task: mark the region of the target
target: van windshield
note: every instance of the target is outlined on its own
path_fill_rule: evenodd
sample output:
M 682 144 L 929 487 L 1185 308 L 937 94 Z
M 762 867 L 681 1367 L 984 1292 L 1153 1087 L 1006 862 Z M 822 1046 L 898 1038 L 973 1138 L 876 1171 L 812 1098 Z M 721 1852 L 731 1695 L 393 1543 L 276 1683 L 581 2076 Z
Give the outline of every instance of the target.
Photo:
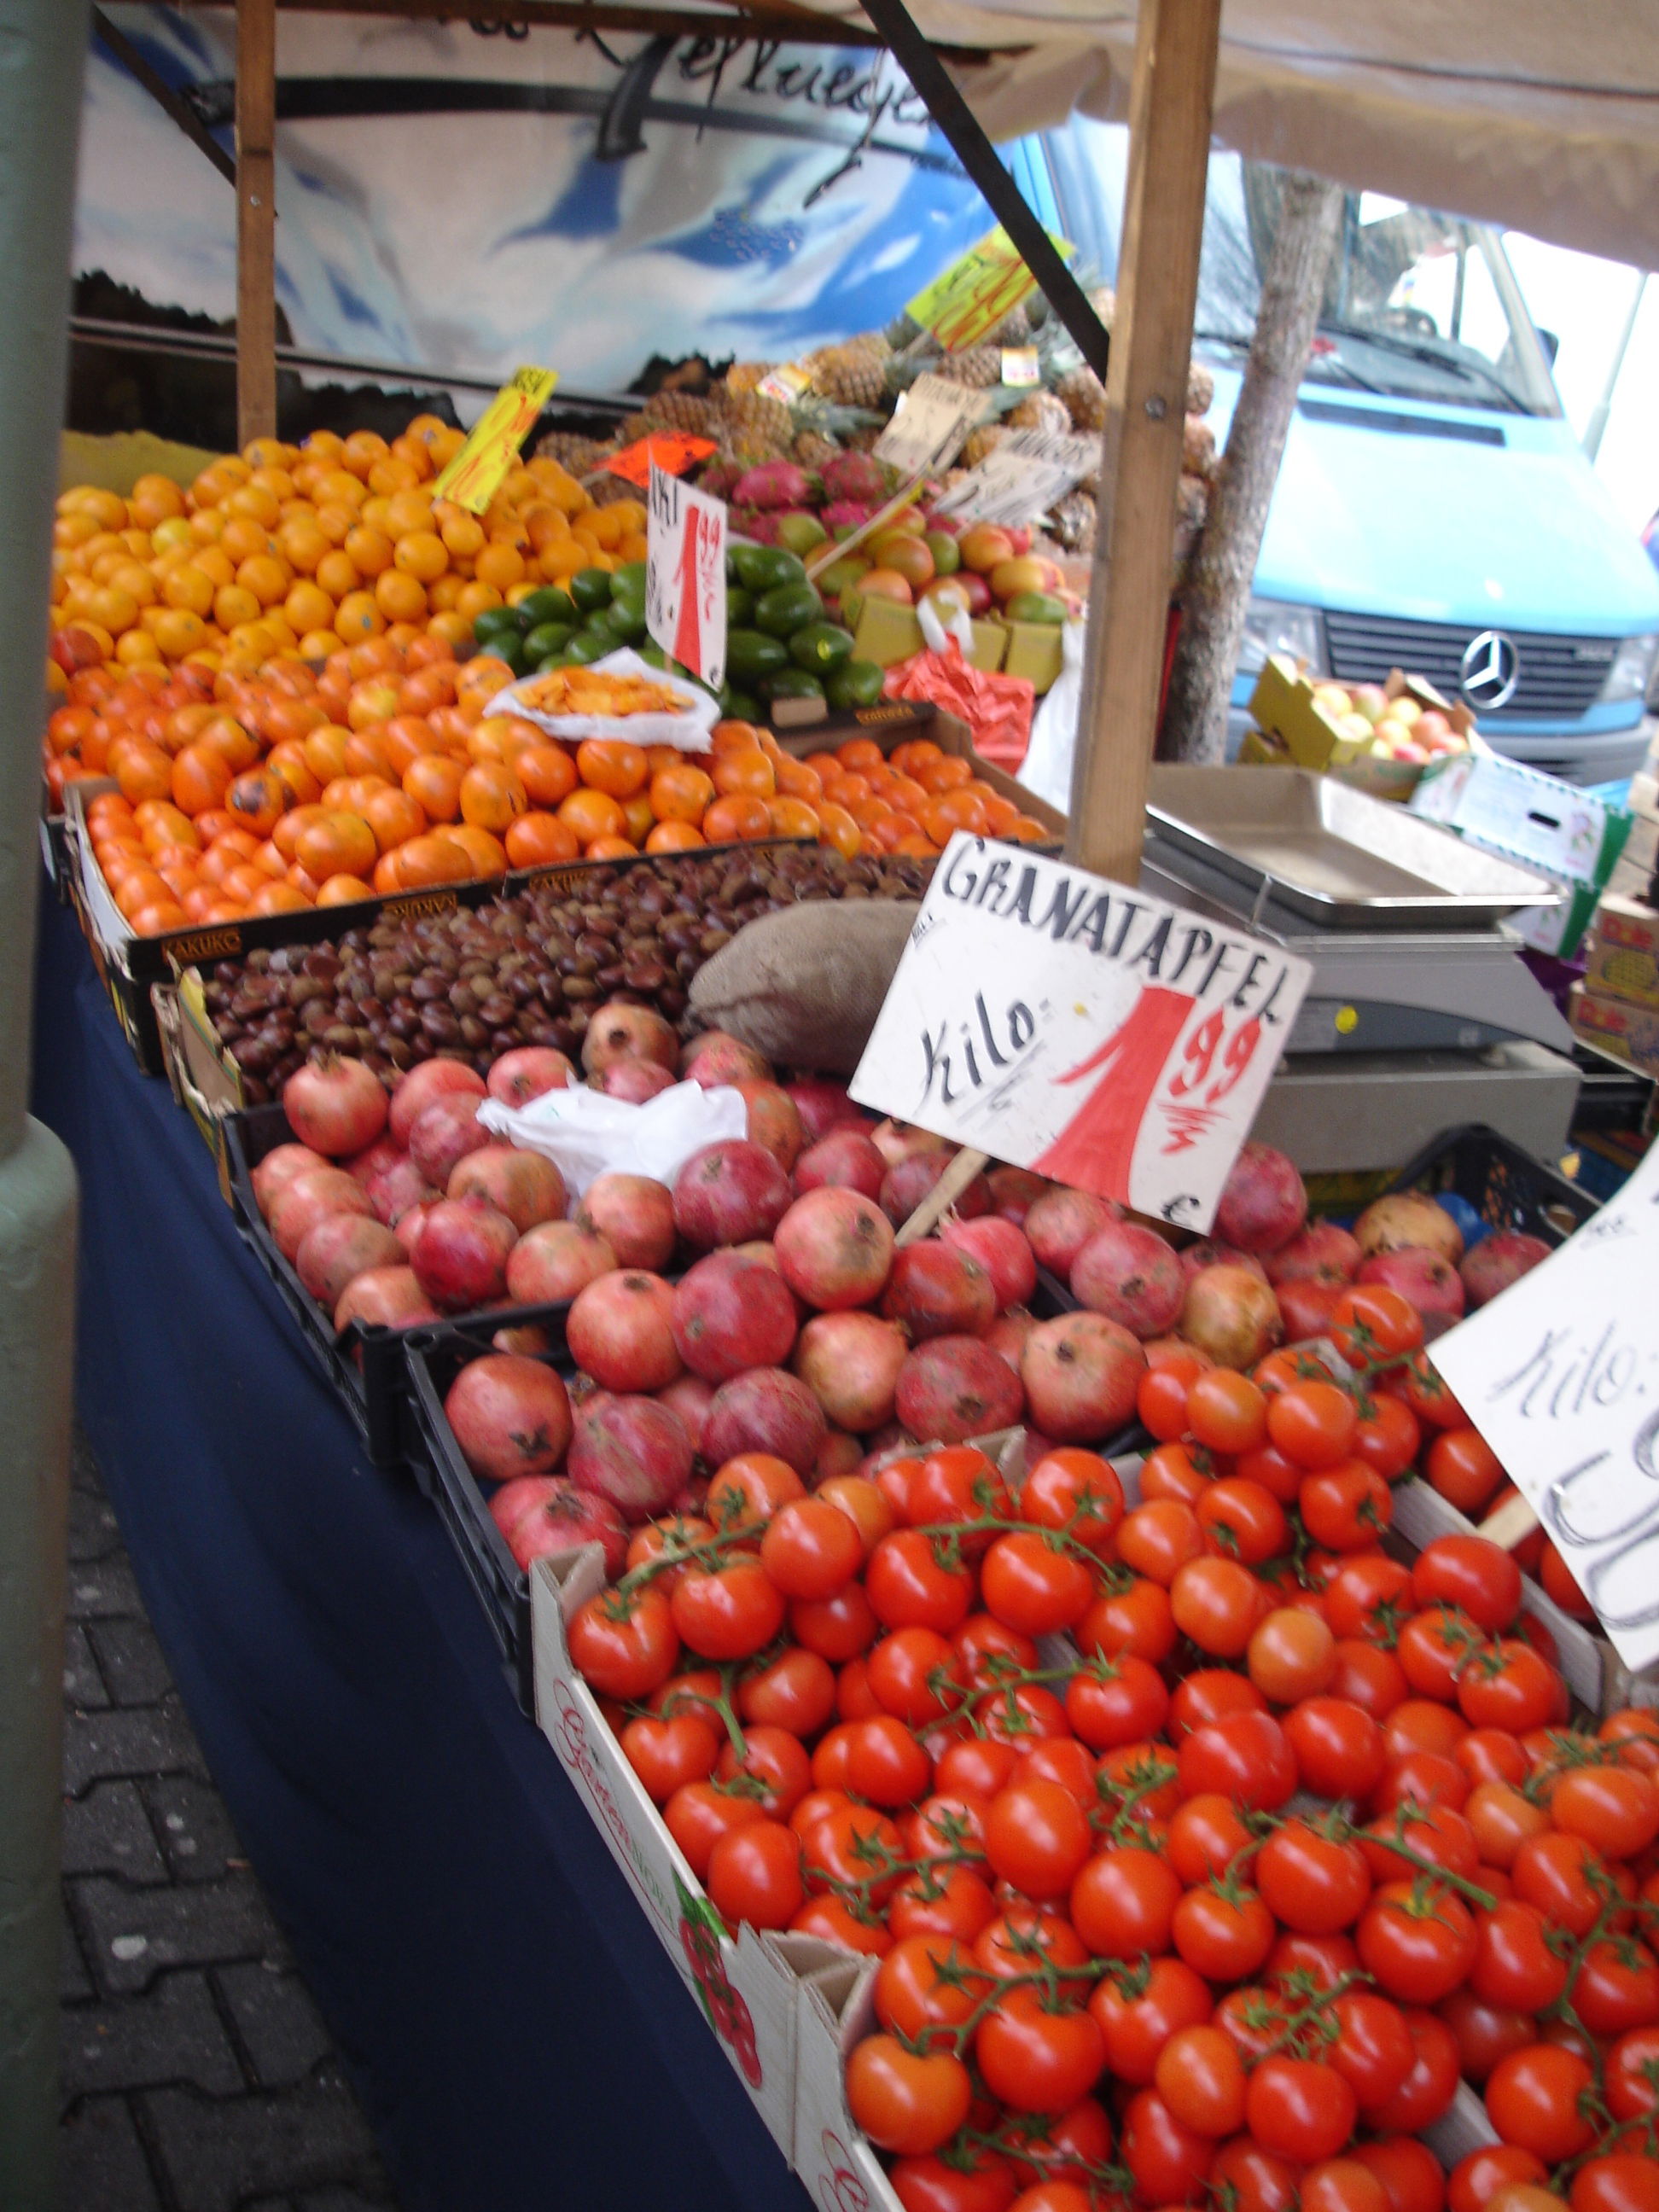
M 1307 377 L 1310 382 L 1441 404 L 1537 415 L 1558 415 L 1560 405 L 1514 276 L 1496 234 L 1486 227 L 1369 192 L 1345 196 L 1340 240 L 1330 271 Z M 1242 357 L 1253 335 L 1261 280 L 1278 221 L 1283 173 L 1218 149 L 1210 160 L 1195 326 L 1199 346 Z M 1115 275 L 1127 163 L 1127 131 L 1077 118 L 1043 141 L 1068 237 L 1108 276 Z

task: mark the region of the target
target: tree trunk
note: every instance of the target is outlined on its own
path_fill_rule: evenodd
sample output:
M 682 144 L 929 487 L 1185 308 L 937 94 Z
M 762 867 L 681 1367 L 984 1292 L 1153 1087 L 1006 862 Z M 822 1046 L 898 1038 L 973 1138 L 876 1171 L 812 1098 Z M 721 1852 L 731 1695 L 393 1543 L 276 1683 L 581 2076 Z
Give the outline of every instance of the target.
M 1228 709 L 1255 563 L 1297 393 L 1308 363 L 1344 199 L 1340 187 L 1300 172 L 1285 177 L 1276 233 L 1263 279 L 1257 320 L 1241 392 L 1182 602 L 1182 619 L 1158 748 L 1160 757 L 1215 763 L 1224 758 Z

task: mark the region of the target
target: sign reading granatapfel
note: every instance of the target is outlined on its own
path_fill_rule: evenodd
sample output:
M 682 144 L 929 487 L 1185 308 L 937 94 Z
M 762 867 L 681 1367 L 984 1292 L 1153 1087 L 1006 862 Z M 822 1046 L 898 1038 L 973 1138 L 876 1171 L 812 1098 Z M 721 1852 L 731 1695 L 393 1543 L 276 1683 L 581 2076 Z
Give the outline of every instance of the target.
M 975 1148 L 1195 1231 L 1208 1229 L 1230 1168 L 1250 1127 L 1311 978 L 1311 963 L 1263 939 L 1024 848 L 957 833 L 939 865 L 849 1091 L 856 1101 Z

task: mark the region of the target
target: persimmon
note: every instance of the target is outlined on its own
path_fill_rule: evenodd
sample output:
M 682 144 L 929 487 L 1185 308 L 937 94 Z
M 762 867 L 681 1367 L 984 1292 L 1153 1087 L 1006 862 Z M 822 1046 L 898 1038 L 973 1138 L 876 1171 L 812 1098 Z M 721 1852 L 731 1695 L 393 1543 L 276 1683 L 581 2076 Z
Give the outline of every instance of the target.
M 703 847 L 706 842 L 701 830 L 686 822 L 671 819 L 659 822 L 647 836 L 643 849 L 652 854 L 693 850 Z
M 645 750 L 631 743 L 587 739 L 580 744 L 576 754 L 576 771 L 583 785 L 623 800 L 645 789 L 651 775 Z
M 514 868 L 528 868 L 574 860 L 582 849 L 573 829 L 552 813 L 538 809 L 521 813 L 505 831 L 504 845 L 509 864 Z
M 558 818 L 566 823 L 585 848 L 599 837 L 620 837 L 626 821 L 620 804 L 613 796 L 583 785 L 572 792 L 557 807 Z
M 319 884 L 331 876 L 343 872 L 361 876 L 371 872 L 379 856 L 374 833 L 368 822 L 358 815 L 340 811 L 330 811 L 301 831 L 295 842 L 295 858 L 301 866 Z
M 772 835 L 770 810 L 764 797 L 740 793 L 717 798 L 708 810 L 701 826 L 705 841 L 710 844 L 757 841 Z
M 484 763 L 472 766 L 465 773 L 459 788 L 459 810 L 464 822 L 495 835 L 504 831 L 516 817 L 527 810 L 528 803 L 526 787 L 506 764 Z
M 446 755 L 428 754 L 413 760 L 402 778 L 402 789 L 420 805 L 429 821 L 451 823 L 459 817 L 461 785 L 469 770 L 463 763 Z
M 575 789 L 579 780 L 576 766 L 562 746 L 539 735 L 538 742 L 514 755 L 514 768 L 533 807 L 555 808 Z
M 268 837 L 289 804 L 289 790 L 280 776 L 265 768 L 239 775 L 226 791 L 226 806 L 258 839 Z
M 712 777 L 682 755 L 673 765 L 659 769 L 651 778 L 648 794 L 653 810 L 659 823 L 673 821 L 698 825 L 718 793 Z
M 757 746 L 749 750 L 737 750 L 718 755 L 713 763 L 712 778 L 717 790 L 722 796 L 750 795 L 765 799 L 776 793 L 776 773 L 772 762 Z

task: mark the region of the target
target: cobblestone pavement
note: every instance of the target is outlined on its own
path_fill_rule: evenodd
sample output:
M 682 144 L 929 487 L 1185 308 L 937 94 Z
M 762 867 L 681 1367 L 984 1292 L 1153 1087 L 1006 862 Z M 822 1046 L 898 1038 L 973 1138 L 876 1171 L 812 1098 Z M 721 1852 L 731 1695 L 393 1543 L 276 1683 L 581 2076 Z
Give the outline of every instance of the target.
M 372 2137 L 320 2020 L 230 1825 L 144 1612 L 118 1529 L 84 1440 L 77 1440 L 71 1499 L 65 1695 L 62 2056 L 63 2212 L 388 2212 L 392 2199 Z

